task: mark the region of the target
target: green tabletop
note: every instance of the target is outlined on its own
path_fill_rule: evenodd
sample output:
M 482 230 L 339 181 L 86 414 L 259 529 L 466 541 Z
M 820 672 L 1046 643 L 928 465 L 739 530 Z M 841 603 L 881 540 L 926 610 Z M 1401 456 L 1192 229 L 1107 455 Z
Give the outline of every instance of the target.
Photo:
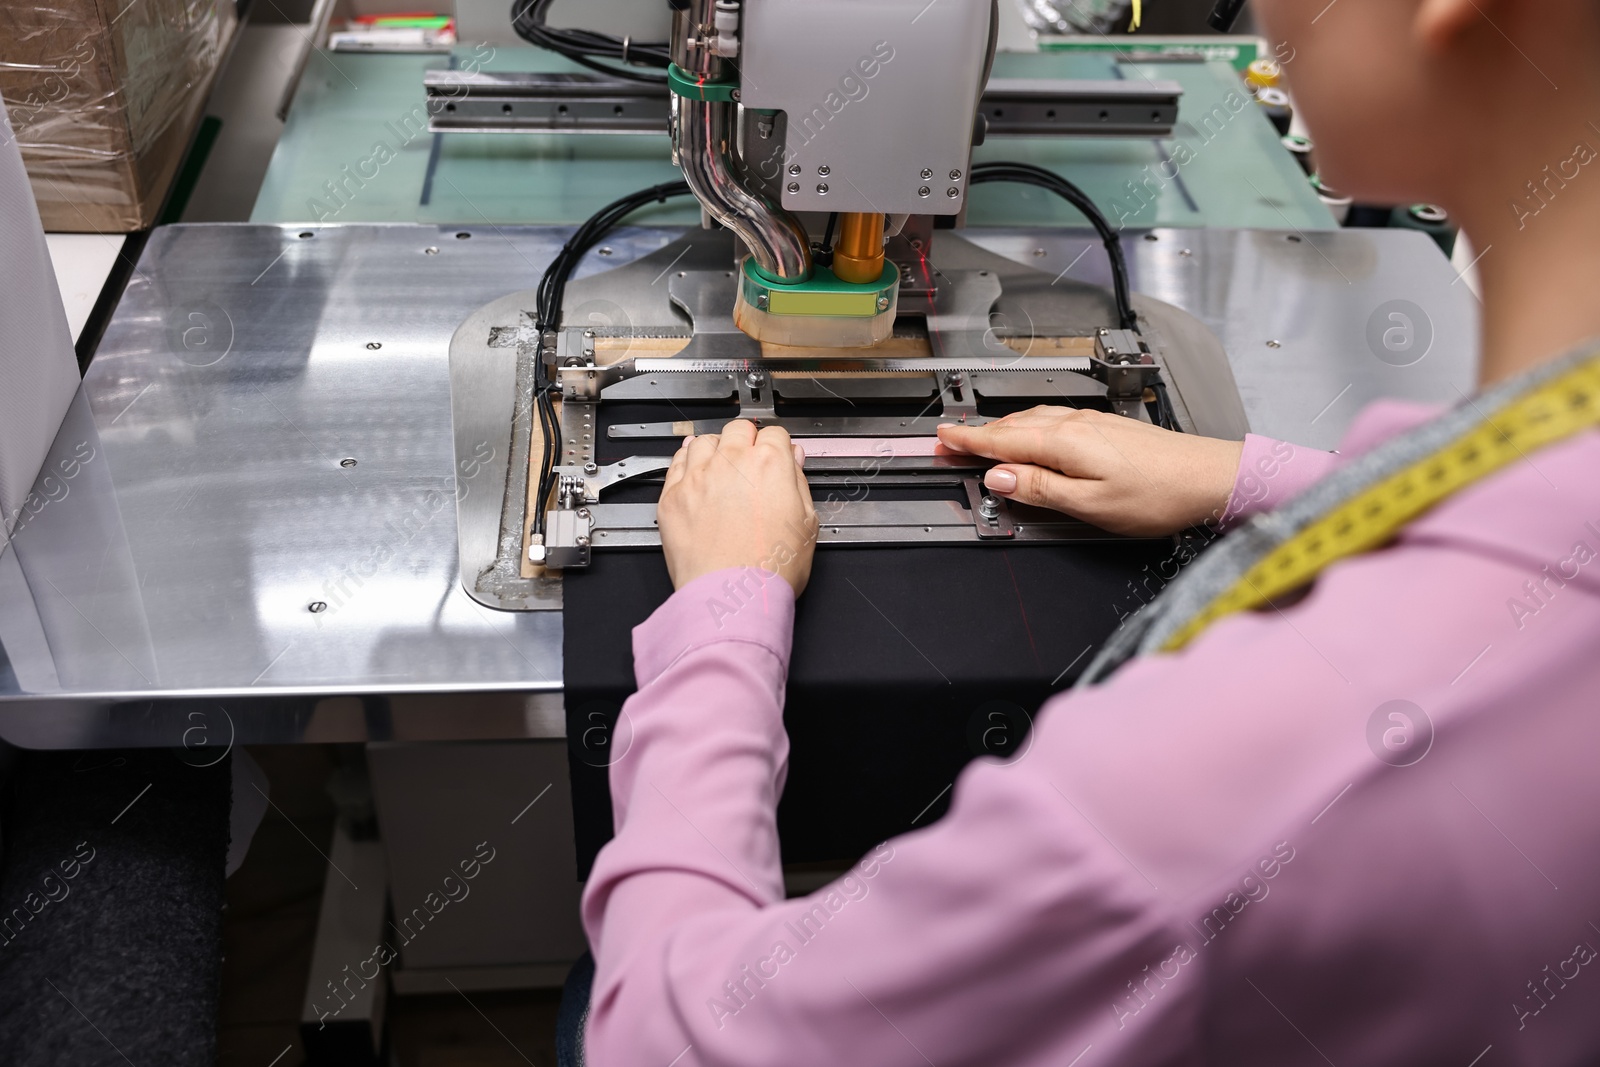
M 427 134 L 423 73 L 447 67 L 453 58 L 440 55 L 319 54 L 308 65 L 252 213 L 251 222 L 403 222 L 523 224 L 574 224 L 615 198 L 676 176 L 665 135 Z M 997 137 L 975 151 L 975 161 L 1025 161 L 1052 168 L 1081 185 L 1112 219 L 1133 226 L 1331 229 L 1335 224 L 1285 150 L 1264 114 L 1244 97 L 1238 74 L 1227 61 L 1120 62 L 1102 50 L 1067 50 L 997 56 L 996 77 L 1112 78 L 1178 81 L 1184 88 L 1179 123 L 1169 139 Z M 972 191 L 967 222 L 971 226 L 1082 225 L 1081 217 L 1048 194 L 1029 187 L 990 185 Z M 579 70 L 562 58 L 530 47 L 460 47 L 454 64 L 492 71 Z M 684 224 L 698 220 L 698 210 L 682 201 L 638 213 L 634 221 Z

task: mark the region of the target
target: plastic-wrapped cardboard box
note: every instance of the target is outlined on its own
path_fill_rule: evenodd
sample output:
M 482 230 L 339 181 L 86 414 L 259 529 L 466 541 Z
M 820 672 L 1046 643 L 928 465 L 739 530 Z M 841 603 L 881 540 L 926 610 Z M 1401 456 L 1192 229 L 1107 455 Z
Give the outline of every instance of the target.
M 0 96 L 4 96 L 46 231 L 125 232 L 150 226 L 179 164 L 223 52 L 233 33 L 236 15 L 233 0 L 0 0 Z

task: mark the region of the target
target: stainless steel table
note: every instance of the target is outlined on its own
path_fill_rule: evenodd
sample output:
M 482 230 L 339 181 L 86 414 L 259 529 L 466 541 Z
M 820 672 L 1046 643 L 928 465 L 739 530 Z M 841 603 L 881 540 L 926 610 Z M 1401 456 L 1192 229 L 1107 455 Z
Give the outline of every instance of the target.
M 447 349 L 453 330 L 476 308 L 503 294 L 532 288 L 567 231 L 547 228 L 398 225 L 203 225 L 164 227 L 153 233 L 11 544 L 0 552 L 0 738 L 31 748 L 411 739 L 561 737 L 561 617 L 555 612 L 500 613 L 473 602 L 457 580 L 456 499 L 504 492 L 504 444 L 490 443 L 494 458 L 457 468 L 452 442 Z M 1425 236 L 1386 231 L 1161 230 L 1127 235 L 1134 287 L 1196 314 L 1226 344 L 1254 430 L 1329 448 L 1363 404 L 1382 395 L 1448 404 L 1470 388 L 1477 351 L 1474 299 Z M 1079 231 L 994 230 L 968 234 L 997 253 L 1083 280 L 1107 281 L 1101 252 Z M 612 267 L 662 246 L 681 230 L 620 230 L 584 262 L 581 274 Z

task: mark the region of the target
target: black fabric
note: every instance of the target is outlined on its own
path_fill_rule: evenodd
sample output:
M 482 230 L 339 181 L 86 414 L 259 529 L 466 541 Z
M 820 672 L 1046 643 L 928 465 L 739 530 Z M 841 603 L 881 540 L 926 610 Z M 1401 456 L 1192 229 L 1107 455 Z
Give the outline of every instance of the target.
M 584 1028 L 588 1014 L 595 969 L 595 962 L 590 952 L 585 951 L 572 967 L 565 981 L 558 1009 L 556 1033 L 556 1051 L 557 1067 L 585 1067 Z
M 230 757 L 208 767 L 195 766 L 167 750 L 25 753 L 11 781 L 0 899 L 0 1063 L 47 1067 L 124 1067 L 128 1063 L 202 1067 L 216 1061 L 222 910 L 231 792 Z
M 790 774 L 777 816 L 785 862 L 851 860 L 879 841 L 937 819 L 949 801 L 948 787 L 965 762 L 984 752 L 1007 757 L 1024 744 L 1029 716 L 1051 692 L 1068 687 L 1120 620 L 1146 600 L 1173 556 L 1172 542 L 1105 541 L 1053 546 L 821 548 L 809 588 L 799 602 L 784 718 L 791 742 Z M 627 731 L 614 729 L 621 704 L 634 691 L 631 631 L 673 592 L 660 552 L 597 552 L 590 568 L 565 572 L 564 675 L 579 870 L 586 876 L 596 852 L 613 834 L 606 765 L 626 755 Z

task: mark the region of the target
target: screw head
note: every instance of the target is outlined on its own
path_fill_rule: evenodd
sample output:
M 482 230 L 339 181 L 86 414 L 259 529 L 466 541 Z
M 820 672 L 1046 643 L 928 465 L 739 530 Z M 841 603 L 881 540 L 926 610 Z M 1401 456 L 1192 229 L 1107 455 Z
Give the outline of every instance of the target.
M 877 309 L 881 312 L 887 310 L 890 304 L 890 299 L 886 296 L 880 296 L 877 300 Z
M 958 169 L 952 169 L 949 173 L 949 177 L 951 181 L 959 181 L 962 177 L 962 171 Z
M 820 177 L 821 176 L 827 177 L 831 172 L 831 168 L 827 165 L 820 165 L 817 171 Z
M 382 347 L 380 342 L 373 341 L 366 344 L 366 348 L 369 350 L 378 350 Z
M 437 246 L 429 246 L 423 249 L 424 254 L 429 255 L 434 255 L 438 254 L 439 250 Z
M 348 469 L 356 467 L 358 461 L 354 458 L 345 458 L 340 461 L 340 467 Z
M 933 171 L 928 168 L 921 169 L 920 175 L 924 180 L 931 179 L 933 175 Z
M 763 308 L 767 307 L 769 301 L 768 294 L 764 293 L 758 293 L 756 302 L 758 307 Z
M 820 195 L 826 195 L 829 191 L 829 185 L 826 183 L 819 183 L 816 188 L 817 193 Z
M 738 102 L 741 98 L 741 91 L 738 89 L 733 89 L 730 94 L 733 101 Z
M 792 182 L 787 185 L 787 191 L 791 193 L 798 193 L 800 189 L 800 184 L 796 182 Z
M 949 187 L 946 194 L 948 198 L 953 199 L 958 198 L 960 194 L 959 189 L 955 187 Z
M 1282 346 L 1280 341 L 1274 339 L 1266 341 L 1266 346 L 1271 349 L 1280 349 Z
M 584 464 L 583 469 L 586 474 L 592 475 L 598 473 L 598 466 L 593 462 L 588 462 Z
M 308 606 L 308 611 L 315 614 L 324 612 L 328 606 L 324 601 L 313 601 Z
M 931 189 L 927 186 L 923 186 L 919 188 L 918 193 L 919 197 L 925 198 L 931 195 Z
M 793 164 L 788 169 L 788 173 L 792 176 L 799 176 L 802 172 L 802 168 L 797 164 Z

